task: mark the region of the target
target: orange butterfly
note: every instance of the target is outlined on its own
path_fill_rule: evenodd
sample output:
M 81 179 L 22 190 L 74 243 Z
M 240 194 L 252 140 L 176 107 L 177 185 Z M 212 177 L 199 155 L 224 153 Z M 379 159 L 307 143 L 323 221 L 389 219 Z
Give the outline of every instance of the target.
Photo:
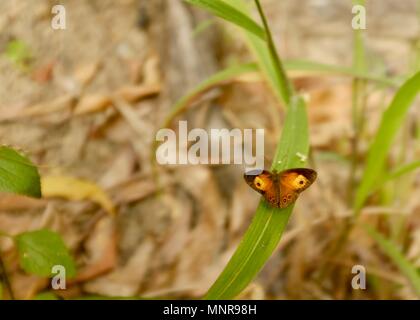
M 301 192 L 308 188 L 315 180 L 318 174 L 314 170 L 305 168 L 293 168 L 278 173 L 265 170 L 264 171 L 245 173 L 244 178 L 248 185 L 258 192 L 263 195 L 266 200 L 271 206 L 279 208 L 285 208 L 295 202 Z

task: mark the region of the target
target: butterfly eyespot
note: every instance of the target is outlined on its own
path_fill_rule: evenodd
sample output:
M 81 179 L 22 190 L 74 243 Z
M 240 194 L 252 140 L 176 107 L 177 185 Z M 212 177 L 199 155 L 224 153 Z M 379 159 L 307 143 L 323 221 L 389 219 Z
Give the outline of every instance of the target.
M 291 200 L 292 199 L 292 195 L 290 194 L 288 194 L 287 197 L 288 200 Z
M 293 184 L 296 189 L 299 189 L 305 187 L 307 185 L 308 179 L 302 175 L 300 175 L 294 180 Z
M 287 198 L 285 197 L 282 199 L 283 203 L 286 203 L 287 202 Z
M 264 188 L 264 182 L 260 177 L 256 177 L 254 180 L 254 185 L 257 187 L 255 188 L 262 189 Z

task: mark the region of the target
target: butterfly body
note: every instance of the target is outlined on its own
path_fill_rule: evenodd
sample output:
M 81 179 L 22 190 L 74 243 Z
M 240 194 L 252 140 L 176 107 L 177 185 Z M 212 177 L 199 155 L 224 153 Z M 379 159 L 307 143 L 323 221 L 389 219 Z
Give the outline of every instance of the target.
M 272 172 L 265 170 L 258 173 L 246 173 L 244 176 L 245 181 L 255 190 L 264 196 L 265 199 L 271 206 L 279 208 L 285 208 L 295 202 L 300 193 L 307 189 L 316 179 L 317 174 L 315 170 L 304 168 L 293 168 L 295 169 L 290 169 L 280 172 Z

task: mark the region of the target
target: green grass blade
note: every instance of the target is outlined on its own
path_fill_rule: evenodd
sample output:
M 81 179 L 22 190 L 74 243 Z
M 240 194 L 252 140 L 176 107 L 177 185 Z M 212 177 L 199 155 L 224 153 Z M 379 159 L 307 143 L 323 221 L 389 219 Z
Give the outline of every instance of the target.
M 232 66 L 218 72 L 206 79 L 181 98 L 172 106 L 168 116 L 166 118 L 164 127 L 169 126 L 171 121 L 178 115 L 184 111 L 192 100 L 203 92 L 223 83 L 231 80 L 237 77 L 251 73 L 259 72 L 260 70 L 256 63 L 246 63 L 244 64 Z M 385 77 L 378 76 L 366 73 L 356 72 L 353 68 L 349 68 L 338 66 L 325 64 L 304 60 L 285 60 L 284 64 L 286 71 L 298 71 L 322 73 L 341 75 L 360 78 L 395 87 L 400 83 L 396 80 Z
M 187 106 L 198 94 L 224 82 L 228 81 L 241 75 L 249 73 L 258 71 L 258 66 L 254 63 L 249 63 L 233 66 L 218 72 L 206 79 L 185 95 L 174 104 L 165 120 L 163 127 L 167 127 L 170 126 L 170 122 L 178 115 L 184 111 Z
M 0 192 L 10 192 L 39 198 L 41 195 L 40 178 L 37 167 L 32 164 L 28 159 L 9 147 L 2 146 L 0 149 Z
M 171 108 L 168 116 L 166 117 L 164 127 L 168 127 L 174 118 L 185 110 L 189 104 L 195 97 L 208 90 L 227 81 L 230 81 L 237 77 L 251 73 L 259 72 L 260 70 L 256 63 L 244 63 L 246 64 L 237 65 L 227 68 L 216 73 L 200 83 L 188 93 L 178 100 Z M 322 73 L 341 75 L 364 79 L 372 81 L 393 87 L 397 87 L 399 83 L 397 80 L 360 72 L 356 72 L 353 68 L 349 68 L 303 60 L 286 60 L 284 64 L 286 71 L 298 71 Z
M 291 71 L 304 71 L 317 73 L 334 74 L 343 75 L 366 80 L 372 81 L 389 86 L 394 87 L 398 87 L 401 83 L 396 79 L 388 78 L 388 77 L 376 75 L 361 71 L 358 71 L 354 68 L 345 67 L 333 65 L 326 64 L 305 60 L 285 60 L 284 63 L 286 70 Z
M 287 79 L 283 76 L 282 71 L 276 68 L 276 64 L 271 53 L 266 41 L 262 41 L 261 38 L 257 37 L 253 34 L 245 31 L 245 36 L 246 42 L 251 52 L 253 53 L 261 71 L 266 80 L 278 99 L 287 105 L 289 97 L 288 96 L 288 88 Z M 250 12 L 248 5 L 244 0 L 227 0 L 225 1 L 245 14 L 249 16 Z
M 271 53 L 266 40 L 265 31 L 260 27 L 265 36 L 262 37 L 249 29 L 243 28 L 246 38 L 248 46 L 253 53 L 260 68 L 267 81 L 279 100 L 283 102 L 287 105 L 289 100 L 289 86 L 285 77 L 281 69 L 276 68 L 276 61 Z M 219 7 L 218 3 L 222 1 L 216 1 L 210 0 L 204 1 L 196 0 L 185 0 L 191 3 L 199 6 L 229 21 L 233 22 L 231 18 L 220 15 L 220 11 L 225 11 L 224 7 L 234 8 L 237 12 L 251 20 L 248 6 L 246 2 L 242 0 L 227 0 Z
M 281 138 L 276 151 L 272 168 L 280 171 L 292 167 L 301 166 L 305 163 L 303 159 L 308 155 L 309 143 L 306 108 L 302 98 L 293 96 L 293 89 L 285 74 L 282 63 L 276 51 L 269 27 L 259 1 L 254 0 L 263 22 L 268 41 L 263 41 L 253 33 L 245 30 L 249 45 L 255 54 L 260 69 L 267 79 L 280 101 L 284 102 L 288 108 Z M 283 209 L 269 207 L 265 201 L 261 201 L 253 220 L 236 251 L 223 271 L 206 295 L 205 299 L 231 299 L 241 292 L 254 278 L 264 265 L 275 249 L 287 224 L 290 215 L 294 206 Z M 227 2 L 247 16 L 249 16 L 246 4 L 243 0 L 227 0 Z
M 284 209 L 278 209 L 270 207 L 266 202 L 262 200 L 259 205 L 255 215 L 251 224 L 234 254 L 225 268 L 216 281 L 206 294 L 205 299 L 232 299 L 244 289 L 251 282 L 267 261 L 277 246 L 293 209 L 293 205 Z M 307 155 L 309 147 L 308 140 L 309 142 L 306 110 L 304 101 L 300 98 L 293 98 L 287 113 L 281 138 L 277 148 L 275 157 L 273 162 L 272 169 L 281 170 L 293 167 L 302 167 L 304 163 L 302 162 L 301 155 Z
M 276 76 L 280 82 L 280 87 L 277 88 L 280 92 L 283 100 L 288 107 L 291 98 L 293 94 L 293 87 L 288 79 L 282 62 L 278 54 L 270 28 L 269 28 L 267 19 L 259 0 L 254 0 L 256 6 L 263 24 L 267 39 L 267 48 L 269 52 L 271 61 L 273 65 Z
M 353 50 L 353 65 L 356 71 L 362 71 L 366 70 L 367 66 L 366 65 L 366 55 L 364 41 L 364 36 L 365 30 L 361 29 L 355 29 L 353 34 L 354 36 L 353 41 L 354 39 Z M 357 5 L 365 7 L 365 0 L 353 0 L 353 6 Z
M 265 39 L 265 33 L 261 26 L 259 25 L 247 15 L 242 12 L 238 10 L 234 7 L 221 0 L 184 0 L 191 4 L 202 8 L 221 18 L 230 22 L 246 30 L 259 38 L 263 40 Z
M 369 150 L 363 176 L 360 184 L 356 191 L 355 202 L 354 206 L 357 213 L 359 212 L 365 201 L 373 189 L 378 179 L 384 168 L 386 158 L 396 134 L 398 130 L 402 125 L 409 108 L 420 90 L 420 71 L 404 83 L 397 92 L 388 108 L 383 114 L 379 128 L 372 144 Z
M 387 239 L 373 228 L 371 226 L 365 225 L 364 228 L 368 233 L 378 244 L 383 251 L 396 265 L 400 270 L 403 275 L 408 279 L 414 290 L 416 294 L 420 297 L 420 275 L 415 267 L 411 262 L 407 260 L 403 253 L 400 250 L 397 245 L 388 239 Z
M 212 19 L 208 19 L 201 22 L 197 25 L 193 31 L 192 36 L 193 38 L 197 38 L 200 35 L 211 26 L 215 23 L 215 19 L 213 17 Z
M 371 192 L 374 192 L 378 190 L 386 183 L 390 181 L 398 178 L 417 169 L 418 168 L 420 168 L 420 161 L 414 161 L 407 164 L 402 165 L 396 169 L 389 173 L 383 175 L 383 178 L 379 179 L 379 180 L 372 189 Z
M 395 179 L 412 171 L 420 167 L 420 160 L 416 161 L 414 161 L 407 164 L 405 164 L 399 167 L 393 171 L 385 177 L 385 181 L 387 181 Z
M 257 38 L 250 34 L 246 35 L 248 45 L 253 53 L 255 57 L 259 67 L 264 77 L 266 78 L 267 82 L 278 99 L 282 102 L 286 101 L 281 90 L 282 84 L 281 78 L 275 70 L 274 65 L 272 61 L 268 50 L 263 42 Z

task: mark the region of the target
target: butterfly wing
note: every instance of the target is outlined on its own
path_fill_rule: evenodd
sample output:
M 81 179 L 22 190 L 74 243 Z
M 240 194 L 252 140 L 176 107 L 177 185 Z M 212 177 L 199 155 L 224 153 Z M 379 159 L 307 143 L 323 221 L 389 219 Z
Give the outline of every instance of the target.
M 279 190 L 280 190 L 279 195 L 279 207 L 281 208 L 285 208 L 289 206 L 293 203 L 295 202 L 298 197 L 299 193 L 285 185 L 280 181 L 279 182 L 280 185 Z
M 285 208 L 295 202 L 301 192 L 305 190 L 315 181 L 317 174 L 315 170 L 304 168 L 296 168 L 283 171 L 279 173 L 279 204 L 280 208 Z
M 278 184 L 276 183 L 274 184 L 273 182 L 273 187 L 267 190 L 263 195 L 266 201 L 270 203 L 271 206 L 275 207 L 279 207 L 279 195 Z
M 256 177 L 260 177 L 264 179 L 271 180 L 272 175 L 269 171 L 265 170 L 261 171 L 262 170 L 254 170 L 256 171 L 251 171 L 247 173 L 244 174 L 244 178 L 247 184 L 252 188 L 258 192 L 262 194 L 262 190 L 261 190 L 257 187 L 255 183 L 255 179 Z
M 278 175 L 273 174 L 265 169 L 264 171 L 252 172 L 244 174 L 244 178 L 247 184 L 255 190 L 264 196 L 264 197 L 272 206 L 277 207 L 279 206 L 279 193 L 277 179 L 278 179 Z

